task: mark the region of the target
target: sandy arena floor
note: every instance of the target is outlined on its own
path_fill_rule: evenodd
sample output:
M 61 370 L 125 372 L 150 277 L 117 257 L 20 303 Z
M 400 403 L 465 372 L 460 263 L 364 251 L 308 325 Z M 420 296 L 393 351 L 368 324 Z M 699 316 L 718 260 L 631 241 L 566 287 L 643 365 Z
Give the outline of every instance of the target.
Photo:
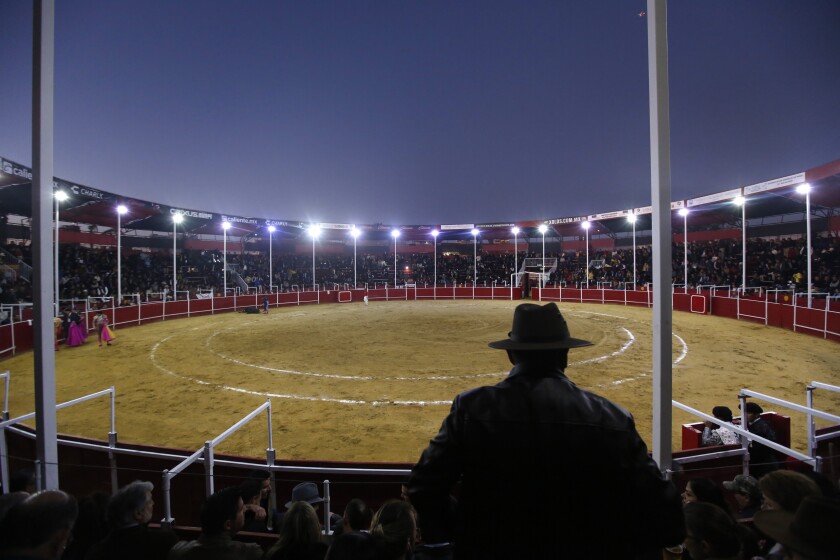
M 115 385 L 117 428 L 120 440 L 196 450 L 271 397 L 274 443 L 279 458 L 414 462 L 438 429 L 454 395 L 469 388 L 499 382 L 510 368 L 505 352 L 487 348 L 487 342 L 507 337 L 516 301 L 475 302 L 437 301 L 305 306 L 273 310 L 269 315 L 227 314 L 162 322 L 119 330 L 113 347 L 98 348 L 94 336 L 82 348 L 63 347 L 57 355 L 58 400 L 65 401 Z M 747 388 L 805 405 L 805 385 L 812 379 L 840 386 L 840 345 L 809 336 L 747 323 L 695 314 L 674 313 L 674 399 L 704 411 L 721 404 L 736 410 L 738 389 Z M 571 351 L 568 376 L 580 386 L 606 396 L 633 412 L 644 440 L 651 441 L 652 381 L 651 309 L 604 305 L 562 304 L 572 335 L 594 341 L 595 346 Z M 106 397 L 58 412 L 59 431 L 106 440 L 110 416 Z M 13 417 L 33 410 L 32 353 L 6 359 L 2 366 L 12 373 L 10 408 Z M 217 451 L 261 457 L 268 444 L 264 413 L 222 444 Z M 818 391 L 816 407 L 837 414 L 840 410 L 840 395 Z M 796 449 L 805 450 L 805 418 L 793 412 L 792 429 Z M 679 424 L 693 420 L 677 409 L 674 413 L 674 448 L 679 448 Z

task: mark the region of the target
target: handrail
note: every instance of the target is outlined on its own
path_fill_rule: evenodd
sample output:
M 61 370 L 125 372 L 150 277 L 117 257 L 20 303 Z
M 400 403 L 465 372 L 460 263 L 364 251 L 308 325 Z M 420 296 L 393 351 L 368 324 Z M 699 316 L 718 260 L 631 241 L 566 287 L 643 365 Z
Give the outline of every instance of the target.
M 171 502 L 170 498 L 171 480 L 189 466 L 197 461 L 199 457 L 203 457 L 206 476 L 206 493 L 208 497 L 214 493 L 214 447 L 222 442 L 249 422 L 264 410 L 268 410 L 268 431 L 269 447 L 266 452 L 270 455 L 267 462 L 271 463 L 274 455 L 272 434 L 271 415 L 271 402 L 269 398 L 267 401 L 258 407 L 217 436 L 211 440 L 206 441 L 203 447 L 196 451 L 173 468 L 163 470 L 163 486 L 165 509 L 165 517 L 161 523 L 170 526 L 175 523 L 171 513 Z
M 818 437 L 816 434 L 816 426 L 814 420 L 814 416 L 809 412 L 807 416 L 807 430 L 808 450 L 810 455 L 815 455 L 818 441 L 825 439 L 836 437 L 834 434 L 824 434 Z M 806 387 L 806 400 L 808 408 L 812 409 L 814 405 L 814 392 L 817 388 L 835 392 L 840 392 L 840 386 L 836 386 L 815 381 L 811 381 Z
M 726 422 L 676 401 L 672 399 L 672 405 L 684 411 L 729 429 L 742 437 L 742 445 L 746 448 L 748 441 L 754 441 L 762 444 L 788 456 L 790 456 L 803 462 L 810 464 L 815 471 L 819 471 L 821 460 L 793 450 L 770 440 L 757 435 L 744 428 L 741 426 Z M 676 458 L 672 460 L 675 463 L 687 462 L 680 458 Z M 748 462 L 744 464 L 745 470 L 745 474 L 748 474 Z M 744 455 L 746 460 L 748 455 Z
M 9 477 L 8 468 L 8 456 L 6 444 L 5 431 L 11 425 L 36 417 L 36 412 L 32 412 L 13 418 L 5 418 L 0 423 L 0 481 L 2 481 L 3 492 L 7 494 Z M 115 417 L 115 390 L 112 385 L 110 388 L 65 402 L 56 405 L 56 411 L 65 408 L 108 394 L 111 394 L 110 405 L 110 421 L 109 444 L 108 448 L 116 444 Z M 9 374 L 8 371 L 4 374 L 6 376 L 7 394 L 8 396 L 8 380 Z M 38 486 L 38 490 L 41 490 L 40 484 L 40 478 L 36 478 L 36 483 Z M 3 416 L 8 416 L 7 411 Z
M 6 370 L 4 373 L 0 373 L 0 378 L 4 379 L 4 403 L 2 411 L 2 416 L 0 416 L 1 420 L 7 420 L 9 416 L 9 411 L 8 407 L 9 397 L 10 371 Z
M 770 403 L 785 407 L 805 414 L 811 414 L 816 417 L 835 422 L 840 423 L 840 416 L 832 414 L 804 406 L 788 401 L 746 389 L 742 389 L 740 397 L 742 395 L 761 399 Z

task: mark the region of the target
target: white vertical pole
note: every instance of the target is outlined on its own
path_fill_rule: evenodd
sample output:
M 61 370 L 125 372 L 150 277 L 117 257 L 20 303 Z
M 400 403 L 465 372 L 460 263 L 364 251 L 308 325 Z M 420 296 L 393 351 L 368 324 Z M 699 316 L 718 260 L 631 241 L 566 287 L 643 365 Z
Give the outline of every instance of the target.
M 745 296 L 747 269 L 747 251 L 746 242 L 747 244 L 746 229 L 747 225 L 745 216 L 746 214 L 746 201 L 744 198 L 742 205 L 742 291 Z
M 313 291 L 317 290 L 316 289 L 316 273 L 315 250 L 315 238 L 313 235 L 312 240 L 312 262 L 313 272 L 312 270 L 313 278 Z
M 395 251 L 394 258 L 394 289 L 398 288 L 397 287 L 397 237 L 395 234 L 394 239 L 394 253 Z
M 121 280 L 121 212 L 118 208 L 117 215 L 117 273 L 117 305 L 121 305 L 122 301 Z
M 54 194 L 55 206 L 55 239 L 54 262 L 54 313 L 56 317 L 60 311 L 59 294 L 59 202 L 58 193 Z
M 687 226 L 687 218 L 688 214 L 684 213 L 683 218 L 684 216 L 684 273 L 685 293 L 688 294 L 688 249 Z
M 589 289 L 589 273 L 590 269 L 589 248 L 589 227 L 586 230 L 586 288 Z
M 272 254 L 273 240 L 273 236 L 274 226 L 269 226 L 269 294 L 273 294 L 273 259 Z
M 226 246 L 227 228 L 223 226 L 223 291 L 223 297 L 226 297 L 227 293 L 227 276 L 226 253 Z
M 636 255 L 636 225 L 635 227 L 636 220 L 634 219 L 632 223 L 633 225 L 633 290 L 636 291 L 637 281 Z
M 33 291 L 35 305 L 33 317 L 34 369 L 36 421 L 36 477 L 41 480 L 40 489 L 59 489 L 56 413 L 55 355 L 53 347 L 55 341 L 52 300 L 58 301 L 58 293 L 51 294 L 55 286 L 49 286 L 55 275 L 54 256 L 50 254 L 51 236 L 51 205 L 49 201 L 53 194 L 54 164 L 54 68 L 55 0 L 39 0 L 34 2 L 33 19 L 32 127 L 32 157 L 33 169 L 31 201 L 32 205 Z
M 647 11 L 649 87 L 652 219 L 653 239 L 653 308 L 653 433 L 651 450 L 655 461 L 664 472 L 671 469 L 672 381 L 672 337 L 671 256 L 671 221 L 670 204 L 671 188 L 670 165 L 670 141 L 667 40 L 666 0 L 647 0 Z
M 808 307 L 810 310 L 812 303 L 812 260 L 811 249 L 812 245 L 811 238 L 810 187 L 806 193 L 806 247 L 807 269 L 807 295 Z
M 354 260 L 353 258 L 354 266 L 354 289 L 358 288 L 357 287 L 357 237 L 358 236 L 354 235 Z
M 515 261 L 515 268 L 514 273 L 518 273 L 518 251 L 517 253 L 518 245 L 518 231 L 514 231 L 515 241 L 514 251 Z
M 177 220 L 173 219 L 173 301 L 177 300 L 177 224 Z

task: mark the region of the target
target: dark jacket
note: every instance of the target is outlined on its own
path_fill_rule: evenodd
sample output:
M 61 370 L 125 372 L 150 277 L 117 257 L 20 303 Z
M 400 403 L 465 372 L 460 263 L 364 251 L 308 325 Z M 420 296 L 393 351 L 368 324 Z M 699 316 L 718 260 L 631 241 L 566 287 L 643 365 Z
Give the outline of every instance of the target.
M 170 550 L 179 538 L 172 532 L 164 529 L 152 530 L 145 525 L 136 525 L 131 527 L 113 530 L 104 540 L 92 546 L 85 558 L 87 560 L 108 560 L 118 558 L 122 560 L 165 560 Z
M 439 432 L 413 469 L 409 484 L 409 497 L 416 508 L 425 542 L 444 541 L 451 537 L 455 542 L 456 558 L 633 558 L 639 551 L 658 553 L 661 546 L 682 543 L 683 523 L 681 503 L 675 487 L 663 477 L 648 453 L 628 412 L 604 398 L 578 388 L 560 370 L 520 362 L 505 380 L 493 387 L 480 387 L 457 396 Z M 448 533 L 449 491 L 460 478 L 460 506 L 453 533 Z

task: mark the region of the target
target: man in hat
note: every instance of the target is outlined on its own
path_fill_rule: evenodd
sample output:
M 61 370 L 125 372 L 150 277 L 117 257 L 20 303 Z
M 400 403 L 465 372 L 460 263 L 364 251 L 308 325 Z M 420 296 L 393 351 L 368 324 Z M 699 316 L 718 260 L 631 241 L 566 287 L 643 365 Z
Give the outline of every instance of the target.
M 751 441 L 749 446 L 750 458 L 750 471 L 757 478 L 761 478 L 761 476 L 779 468 L 777 452 L 763 444 Z M 745 415 L 747 419 L 748 430 L 756 435 L 776 443 L 777 438 L 774 430 L 770 424 L 760 416 L 764 412 L 761 406 L 754 402 L 747 402 L 745 409 Z
M 738 506 L 738 510 L 735 515 L 736 519 L 741 520 L 752 519 L 755 513 L 761 509 L 761 493 L 758 480 L 752 476 L 742 474 L 737 476 L 731 481 L 723 481 L 723 487 L 727 490 L 733 492 L 735 501 Z
M 291 500 L 285 503 L 285 507 L 288 511 L 295 502 L 304 501 L 310 504 L 315 510 L 318 515 L 320 520 L 322 515 L 320 511 L 320 504 L 325 501 L 319 494 L 318 488 L 316 484 L 312 482 L 303 482 L 298 484 L 293 488 Z M 329 530 L 333 530 L 341 521 L 341 516 L 330 511 L 330 525 Z M 285 513 L 280 514 L 280 521 L 277 527 L 280 528 Z
M 725 427 L 706 420 L 701 437 L 701 446 L 714 446 L 723 445 L 740 444 L 740 440 L 737 434 Z M 733 417 L 731 409 L 725 406 L 717 406 L 713 408 L 712 414 L 715 418 L 728 423 L 732 423 Z
M 794 514 L 789 512 L 776 510 L 758 511 L 754 518 L 755 527 L 769 538 L 783 545 L 788 558 L 792 560 L 837 560 L 840 549 L 840 534 L 837 530 L 840 525 L 840 502 L 820 496 L 804 498 Z
M 440 430 L 412 470 L 408 495 L 416 508 L 425 542 L 442 543 L 452 539 L 455 544 L 456 558 L 661 558 L 661 547 L 682 542 L 684 530 L 680 498 L 673 484 L 665 480 L 647 451 L 628 412 L 604 398 L 581 389 L 565 376 L 569 349 L 592 345 L 587 341 L 573 338 L 556 304 L 524 304 L 517 306 L 508 339 L 490 343 L 491 348 L 504 349 L 514 367 L 506 379 L 494 386 L 477 388 L 457 396 Z M 449 513 L 450 489 L 461 480 L 459 509 L 453 520 Z

